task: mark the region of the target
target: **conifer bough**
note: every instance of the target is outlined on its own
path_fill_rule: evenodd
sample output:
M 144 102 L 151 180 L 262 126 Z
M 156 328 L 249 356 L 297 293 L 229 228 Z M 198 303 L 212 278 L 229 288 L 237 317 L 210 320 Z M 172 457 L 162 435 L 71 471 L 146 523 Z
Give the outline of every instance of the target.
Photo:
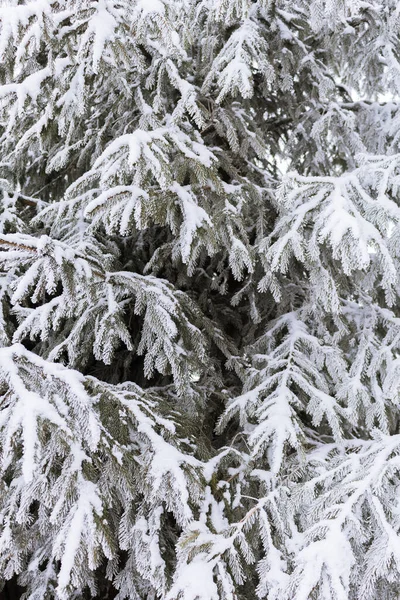
M 400 584 L 400 13 L 397 0 L 3 0 L 0 4 L 0 593 L 11 600 L 395 600 Z

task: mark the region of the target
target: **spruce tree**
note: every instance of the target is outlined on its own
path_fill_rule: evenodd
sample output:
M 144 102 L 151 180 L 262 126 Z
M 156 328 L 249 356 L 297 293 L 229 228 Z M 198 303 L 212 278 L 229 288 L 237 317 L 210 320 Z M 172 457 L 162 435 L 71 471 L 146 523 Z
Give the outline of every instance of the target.
M 400 586 L 400 10 L 395 0 L 5 0 L 0 5 L 0 590 L 5 598 L 32 600 L 255 600 L 395 600 Z

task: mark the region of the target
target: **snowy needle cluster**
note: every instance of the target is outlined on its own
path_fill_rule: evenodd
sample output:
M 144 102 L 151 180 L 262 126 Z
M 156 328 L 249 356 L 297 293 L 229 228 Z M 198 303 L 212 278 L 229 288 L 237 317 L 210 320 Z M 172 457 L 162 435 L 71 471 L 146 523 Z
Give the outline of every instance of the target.
M 0 587 L 5 598 L 32 600 L 395 600 L 400 583 L 400 5 L 395 0 L 5 0 L 0 3 Z

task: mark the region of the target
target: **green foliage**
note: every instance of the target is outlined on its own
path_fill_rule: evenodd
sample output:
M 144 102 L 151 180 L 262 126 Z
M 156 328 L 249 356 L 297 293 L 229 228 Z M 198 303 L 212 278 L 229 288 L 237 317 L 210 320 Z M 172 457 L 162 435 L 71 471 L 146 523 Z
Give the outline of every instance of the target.
M 176 0 L 6 0 L 0 8 L 0 583 L 6 591 L 17 580 L 25 600 L 92 598 L 127 600 L 348 600 L 393 600 L 399 587 L 399 319 L 400 162 L 399 59 L 400 12 L 395 0 Z

